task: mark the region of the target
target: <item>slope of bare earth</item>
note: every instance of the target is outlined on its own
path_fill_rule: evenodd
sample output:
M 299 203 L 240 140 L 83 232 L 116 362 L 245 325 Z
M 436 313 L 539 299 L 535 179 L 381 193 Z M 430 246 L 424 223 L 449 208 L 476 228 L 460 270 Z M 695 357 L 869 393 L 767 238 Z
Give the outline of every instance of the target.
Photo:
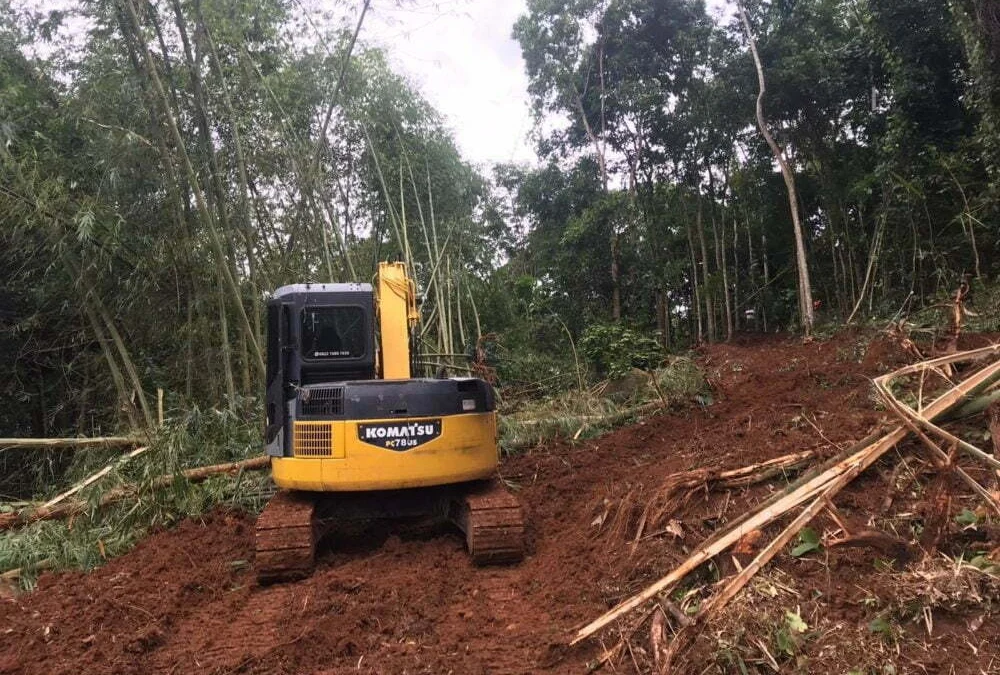
M 333 536 L 323 549 L 316 574 L 301 583 L 256 587 L 252 572 L 252 518 L 222 510 L 148 537 L 129 553 L 90 573 L 63 572 L 43 575 L 35 592 L 0 601 L 0 673 L 518 673 L 583 673 L 601 650 L 599 640 L 567 648 L 572 631 L 669 569 L 715 527 L 759 501 L 781 482 L 727 493 L 698 493 L 679 510 L 670 532 L 653 532 L 633 546 L 609 535 L 605 513 L 626 496 L 646 495 L 673 472 L 704 466 L 737 467 L 805 448 L 832 454 L 836 445 L 859 439 L 881 420 L 870 399 L 868 379 L 903 357 L 888 348 L 867 352 L 860 336 L 844 334 L 828 341 L 807 343 L 785 337 L 761 338 L 707 348 L 699 358 L 715 389 L 715 403 L 667 413 L 588 442 L 549 444 L 507 461 L 502 468 L 503 477 L 519 489 L 530 513 L 529 556 L 515 567 L 476 569 L 466 559 L 460 538 L 446 528 L 386 524 Z M 845 659 L 830 658 L 826 669 L 822 650 L 870 631 L 869 588 L 878 572 L 870 552 L 856 548 L 838 565 L 784 558 L 772 573 L 798 579 L 795 583 L 777 583 L 799 595 L 777 601 L 790 608 L 809 603 L 849 627 L 828 640 L 803 638 L 801 656 L 812 658 L 811 672 L 844 672 Z M 999 652 L 997 620 L 980 610 L 973 634 L 962 616 L 939 616 L 937 632 L 923 633 L 924 652 L 907 655 L 913 662 L 932 664 L 926 672 L 979 672 Z M 844 496 L 849 517 L 886 491 L 876 471 Z M 703 656 L 728 668 L 712 646 Z M 836 596 L 820 607 L 816 593 Z M 618 669 L 636 668 L 626 655 Z

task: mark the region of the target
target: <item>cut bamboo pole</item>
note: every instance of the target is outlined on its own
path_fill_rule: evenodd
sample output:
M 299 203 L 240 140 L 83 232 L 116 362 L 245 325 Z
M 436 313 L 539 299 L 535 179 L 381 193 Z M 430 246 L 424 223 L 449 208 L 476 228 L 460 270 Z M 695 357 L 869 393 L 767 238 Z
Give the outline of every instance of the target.
M 879 387 L 878 392 L 883 400 L 891 409 L 895 411 L 914 434 L 931 452 L 933 456 L 938 462 L 941 470 L 945 470 L 950 467 L 960 478 L 992 507 L 996 513 L 1000 516 L 1000 503 L 994 495 L 987 490 L 962 468 L 953 465 L 950 457 L 932 440 L 926 435 L 907 412 L 907 408 L 893 396 L 887 387 Z
M 60 494 L 51 500 L 43 504 L 40 508 L 48 510 L 60 502 L 99 480 L 111 472 L 111 470 L 122 465 L 138 455 L 142 454 L 148 450 L 148 446 L 142 446 L 117 459 L 116 461 L 78 483 L 68 490 Z
M 624 601 L 578 631 L 570 644 L 575 644 L 592 635 L 620 617 L 631 612 L 661 593 L 670 589 L 688 574 L 738 541 L 750 531 L 764 527 L 800 504 L 821 494 L 840 477 L 850 474 L 852 478 L 862 472 L 907 435 L 907 426 L 899 425 L 880 439 L 856 452 L 804 483 L 765 508 L 752 512 L 747 518 L 705 543 L 678 567 L 639 593 Z M 933 419 L 959 403 L 970 393 L 1000 375 L 1000 363 L 993 363 L 977 372 L 939 397 L 925 409 L 926 416 Z M 988 356 L 1000 352 L 1000 344 L 987 348 L 966 352 L 925 362 L 924 367 Z M 896 377 L 915 370 L 910 366 L 895 372 L 886 377 Z
M 102 446 L 134 446 L 144 442 L 140 438 L 128 436 L 111 436 L 109 437 L 79 438 L 0 438 L 0 449 L 30 448 L 39 449 L 72 448 L 82 448 Z
M 874 383 L 879 394 L 883 401 L 894 410 L 918 437 L 927 445 L 934 445 L 917 427 L 921 427 L 925 430 L 956 445 L 969 455 L 977 459 L 995 469 L 1000 469 L 1000 460 L 952 434 L 934 423 L 923 414 L 899 402 L 892 394 L 889 388 L 889 383 L 901 375 L 916 371 L 925 372 L 940 365 L 950 365 L 953 361 L 951 356 L 915 364 L 875 379 Z M 984 351 L 989 354 L 1000 350 L 1000 343 L 977 351 Z M 961 353 L 952 356 L 962 357 Z
M 0 580 L 7 582 L 15 582 L 25 574 L 25 568 L 15 568 L 10 570 L 0 573 Z M 54 562 L 51 558 L 46 558 L 31 566 L 34 571 L 42 571 L 54 568 Z
M 128 484 L 117 487 L 104 494 L 96 504 L 97 509 L 121 501 L 146 487 L 153 489 L 169 486 L 178 478 L 193 482 L 199 482 L 213 476 L 242 471 L 267 469 L 270 465 L 270 458 L 266 456 L 260 456 L 241 461 L 194 468 L 171 474 L 155 477 L 151 482 L 144 484 Z M 5 530 L 43 520 L 50 520 L 63 518 L 83 512 L 92 506 L 89 502 L 80 500 L 55 505 L 49 508 L 40 507 L 33 510 L 12 513 L 0 514 L 0 531 Z
M 730 580 L 719 594 L 714 597 L 703 611 L 705 617 L 718 613 L 734 598 L 757 572 L 770 562 L 773 557 L 792 541 L 795 536 L 821 511 L 828 505 L 830 499 L 853 479 L 857 475 L 848 473 L 837 480 L 808 506 L 785 528 L 780 535 L 763 549 L 758 554 L 746 567 Z

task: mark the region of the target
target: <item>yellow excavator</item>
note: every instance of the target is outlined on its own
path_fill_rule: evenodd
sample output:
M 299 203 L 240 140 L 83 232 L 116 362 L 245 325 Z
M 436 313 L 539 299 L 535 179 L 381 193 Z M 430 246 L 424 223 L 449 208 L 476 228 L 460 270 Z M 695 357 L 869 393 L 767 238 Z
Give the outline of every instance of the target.
M 499 460 L 495 398 L 491 384 L 476 378 L 416 378 L 419 316 L 415 286 L 403 263 L 380 263 L 376 283 L 295 284 L 279 288 L 267 302 L 266 420 L 265 441 L 274 483 L 280 488 L 257 519 L 255 568 L 261 583 L 305 578 L 313 571 L 318 541 L 332 529 L 347 521 L 430 516 L 452 521 L 464 533 L 467 548 L 475 564 L 511 563 L 523 558 L 525 542 L 524 508 L 495 477 Z

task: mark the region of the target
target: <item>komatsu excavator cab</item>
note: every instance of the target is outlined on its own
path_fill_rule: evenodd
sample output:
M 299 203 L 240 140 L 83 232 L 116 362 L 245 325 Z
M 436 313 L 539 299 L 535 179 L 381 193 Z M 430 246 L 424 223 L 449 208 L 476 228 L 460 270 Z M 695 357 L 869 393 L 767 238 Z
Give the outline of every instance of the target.
M 452 521 L 464 531 L 469 550 L 475 562 L 510 562 L 522 558 L 524 543 L 523 509 L 494 478 L 499 460 L 494 392 L 490 384 L 477 378 L 412 378 L 416 368 L 415 332 L 419 321 L 414 286 L 401 263 L 381 263 L 376 288 L 369 284 L 296 284 L 279 288 L 267 303 L 266 425 L 265 444 L 278 492 L 257 521 L 257 577 L 266 581 L 305 576 L 313 567 L 317 540 L 343 520 L 435 514 Z

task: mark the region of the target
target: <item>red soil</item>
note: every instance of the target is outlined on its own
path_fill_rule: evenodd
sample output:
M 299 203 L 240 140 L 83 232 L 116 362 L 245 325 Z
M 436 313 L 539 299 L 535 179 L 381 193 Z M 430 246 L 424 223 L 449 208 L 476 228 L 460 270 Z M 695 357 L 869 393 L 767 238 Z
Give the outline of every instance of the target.
M 573 631 L 671 568 L 707 533 L 764 496 L 769 488 L 701 495 L 678 514 L 685 535 L 656 537 L 640 543 L 634 556 L 594 523 L 606 500 L 638 489 L 651 490 L 672 472 L 703 466 L 737 467 L 797 450 L 819 448 L 832 455 L 834 446 L 863 438 L 880 419 L 869 398 L 868 376 L 876 374 L 878 359 L 865 359 L 859 336 L 842 335 L 824 343 L 769 337 L 710 347 L 700 357 L 715 390 L 715 404 L 658 416 L 590 442 L 550 444 L 507 461 L 501 469 L 506 479 L 518 486 L 530 512 L 529 555 L 518 567 L 477 570 L 467 560 L 460 537 L 447 530 L 384 525 L 335 538 L 323 552 L 316 573 L 302 583 L 256 587 L 252 571 L 252 518 L 222 511 L 149 537 L 129 553 L 90 573 L 61 572 L 43 575 L 35 592 L 0 602 L 0 673 L 461 673 L 583 673 L 601 650 L 598 641 L 567 647 Z M 864 570 L 871 572 L 871 554 L 855 550 L 844 557 L 832 583 L 844 592 L 831 609 L 864 629 L 852 581 L 863 572 L 845 561 L 865 557 Z M 978 672 L 1000 648 L 981 639 L 998 631 L 995 620 L 988 617 L 974 640 L 981 652 L 976 666 L 956 653 L 944 659 L 961 672 Z M 844 498 L 852 510 L 881 500 L 886 489 L 875 474 Z M 823 589 L 831 586 L 829 574 L 783 560 L 782 567 Z M 963 629 L 940 619 L 942 644 L 957 650 Z

